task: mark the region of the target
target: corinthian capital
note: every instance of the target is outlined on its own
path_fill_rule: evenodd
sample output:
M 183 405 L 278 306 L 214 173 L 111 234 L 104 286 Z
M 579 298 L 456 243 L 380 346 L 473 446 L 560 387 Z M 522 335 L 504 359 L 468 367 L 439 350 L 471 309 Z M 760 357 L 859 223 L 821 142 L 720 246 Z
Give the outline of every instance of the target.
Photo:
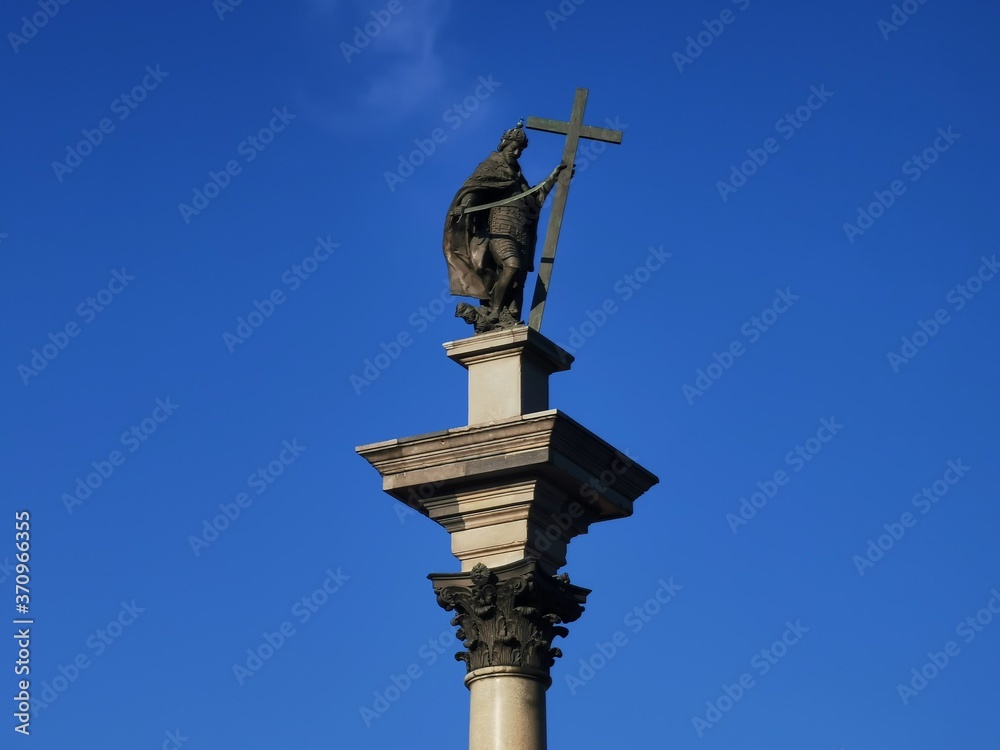
M 526 558 L 518 562 L 491 569 L 480 563 L 467 573 L 430 575 L 439 604 L 445 609 L 456 613 L 451 622 L 459 628 L 456 634 L 468 651 L 456 653 L 456 659 L 465 661 L 469 672 L 486 667 L 515 667 L 547 674 L 555 659 L 563 654 L 551 644 L 556 636 L 566 637 L 568 630 L 560 624 L 573 622 L 582 615 L 589 590 L 571 585 L 567 575 L 553 576 L 540 569 L 536 558 Z

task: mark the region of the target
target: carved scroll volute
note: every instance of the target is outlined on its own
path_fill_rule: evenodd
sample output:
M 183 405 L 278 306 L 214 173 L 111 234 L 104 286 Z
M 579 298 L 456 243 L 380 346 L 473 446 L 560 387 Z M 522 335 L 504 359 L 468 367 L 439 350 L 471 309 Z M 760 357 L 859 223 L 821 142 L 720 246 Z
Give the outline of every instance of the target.
M 536 559 L 529 558 L 521 562 L 492 570 L 478 563 L 469 574 L 432 574 L 439 605 L 456 613 L 451 622 L 458 627 L 457 636 L 468 651 L 457 653 L 455 658 L 466 663 L 468 671 L 495 666 L 520 667 L 547 672 L 562 652 L 551 645 L 555 636 L 566 637 L 569 631 L 558 623 L 575 621 L 581 614 L 588 590 L 570 585 L 567 576 L 552 577 L 538 571 Z

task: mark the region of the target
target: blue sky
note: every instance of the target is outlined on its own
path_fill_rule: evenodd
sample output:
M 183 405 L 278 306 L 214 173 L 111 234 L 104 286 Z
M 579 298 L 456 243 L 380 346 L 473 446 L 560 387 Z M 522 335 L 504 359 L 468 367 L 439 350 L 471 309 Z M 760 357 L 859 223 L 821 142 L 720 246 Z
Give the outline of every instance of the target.
M 572 371 L 552 377 L 552 403 L 660 476 L 631 519 L 596 526 L 569 546 L 569 574 L 594 594 L 564 643 L 548 698 L 551 748 L 660 747 L 839 750 L 997 748 L 996 675 L 1000 660 L 997 431 L 998 199 L 996 8 L 987 4 L 715 1 L 683 4 L 371 2 L 96 4 L 16 1 L 0 14 L 5 102 L 3 199 L 0 203 L 5 450 L 0 586 L 5 617 L 14 618 L 15 511 L 31 512 L 31 686 L 38 705 L 28 738 L 15 736 L 9 702 L 2 746 L 325 748 L 464 747 L 468 701 L 446 613 L 438 608 L 425 574 L 458 569 L 443 529 L 396 506 L 354 446 L 463 425 L 465 372 L 445 358 L 441 343 L 468 335 L 446 292 L 440 229 L 453 192 L 520 116 L 567 119 L 576 86 L 589 87 L 588 124 L 624 129 L 624 144 L 580 153 L 543 331 L 577 355 Z M 521 161 L 529 180 L 540 181 L 561 159 L 562 138 L 537 132 Z M 17 693 L 11 638 L 1 652 L 4 695 Z

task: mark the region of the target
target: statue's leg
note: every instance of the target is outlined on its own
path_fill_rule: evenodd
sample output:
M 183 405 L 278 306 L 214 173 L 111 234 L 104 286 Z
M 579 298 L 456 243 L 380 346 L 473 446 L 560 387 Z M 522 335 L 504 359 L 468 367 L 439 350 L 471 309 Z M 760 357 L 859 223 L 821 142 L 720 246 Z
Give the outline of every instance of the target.
M 490 245 L 500 270 L 499 274 L 491 293 L 491 303 L 496 313 L 510 301 L 511 285 L 521 272 L 521 261 L 516 243 L 511 238 L 492 238 Z

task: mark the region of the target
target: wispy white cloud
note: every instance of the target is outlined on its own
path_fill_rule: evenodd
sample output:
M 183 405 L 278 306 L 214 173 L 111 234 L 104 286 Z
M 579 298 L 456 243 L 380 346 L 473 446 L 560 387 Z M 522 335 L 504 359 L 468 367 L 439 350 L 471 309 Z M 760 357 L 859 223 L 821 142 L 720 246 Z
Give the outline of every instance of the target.
M 407 114 L 429 94 L 442 88 L 445 82 L 443 63 L 435 50 L 436 38 L 447 17 L 449 0 L 410 0 L 403 2 L 403 10 L 391 20 L 364 52 L 379 59 L 381 69 L 370 82 L 362 100 L 364 105 L 386 114 L 400 116 Z
M 315 12 L 324 17 L 325 25 L 336 25 L 337 62 L 345 66 L 348 79 L 356 81 L 347 106 L 342 103 L 326 119 L 337 128 L 368 127 L 375 123 L 390 124 L 412 113 L 436 93 L 444 89 L 446 78 L 444 64 L 436 49 L 438 36 L 447 19 L 450 0 L 398 0 L 399 13 L 389 13 L 388 3 L 372 5 L 371 0 L 309 0 Z M 310 108 L 315 110 L 328 109 L 314 100 Z M 378 26 L 377 35 L 367 35 Z
M 433 56 L 421 60 L 396 64 L 372 81 L 363 97 L 363 103 L 367 108 L 401 116 L 411 111 L 430 94 L 442 88 L 444 81 L 444 74 L 441 61 Z

